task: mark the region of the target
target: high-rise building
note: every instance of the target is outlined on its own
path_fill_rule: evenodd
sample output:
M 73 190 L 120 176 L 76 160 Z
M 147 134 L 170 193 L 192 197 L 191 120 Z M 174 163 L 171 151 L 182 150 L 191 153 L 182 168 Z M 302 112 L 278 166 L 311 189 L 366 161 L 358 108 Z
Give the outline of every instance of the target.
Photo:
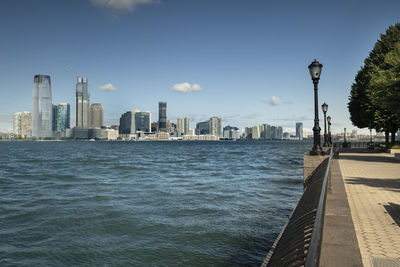
M 221 118 L 217 117 L 211 117 L 209 121 L 210 127 L 210 134 L 218 137 L 222 137 L 222 122 Z
M 35 75 L 34 78 L 32 98 L 32 137 L 52 137 L 52 104 L 51 83 L 49 75 Z
M 184 119 L 184 135 L 188 135 L 189 133 L 189 119 L 190 118 L 186 117 Z
M 178 135 L 181 135 L 183 132 L 182 118 L 177 118 L 176 130 L 177 130 Z
M 257 140 L 260 139 L 260 128 L 257 126 L 253 126 L 252 129 L 252 138 L 253 140 Z
M 239 128 L 235 127 L 232 127 L 228 125 L 229 126 L 224 127 L 223 130 L 223 137 L 226 139 L 239 139 L 240 137 L 240 133 Z
M 276 139 L 281 140 L 283 139 L 283 128 L 280 126 L 278 126 L 277 128 L 277 132 L 276 130 L 277 134 Z
M 299 139 L 299 140 L 303 140 L 303 123 L 301 122 L 297 122 L 296 125 L 296 137 L 300 138 Z
M 94 128 L 101 128 L 104 124 L 104 113 L 102 105 L 99 103 L 94 103 L 90 105 L 90 122 L 89 127 Z
M 277 139 L 277 128 L 275 126 L 271 126 L 271 134 L 270 132 L 271 139 Z
M 88 82 L 86 78 L 77 77 L 76 92 L 76 126 L 79 127 L 87 128 L 89 127 L 89 123 L 90 117 L 89 118 L 90 96 L 88 90 Z
M 151 132 L 151 114 L 149 111 L 143 112 L 136 111 L 134 117 L 135 115 L 135 129 L 136 131 L 147 132 Z
M 66 136 L 66 129 L 70 128 L 70 104 L 66 103 L 61 103 L 53 105 L 53 119 L 52 128 L 53 132 L 57 133 L 62 136 Z
M 170 121 L 171 120 L 167 120 L 166 125 L 166 131 L 167 133 L 171 133 L 174 132 L 175 128 L 175 124 Z
M 203 121 L 205 122 L 200 122 L 196 124 L 196 131 L 195 129 L 196 135 L 205 135 L 210 134 L 210 126 L 209 121 Z
M 13 133 L 24 138 L 29 137 L 31 136 L 32 128 L 32 114 L 29 112 L 26 111 L 22 112 L 18 112 L 13 115 Z
M 165 102 L 159 102 L 159 116 L 158 127 L 158 131 L 163 132 L 167 132 L 167 115 L 166 111 L 167 107 L 167 103 Z

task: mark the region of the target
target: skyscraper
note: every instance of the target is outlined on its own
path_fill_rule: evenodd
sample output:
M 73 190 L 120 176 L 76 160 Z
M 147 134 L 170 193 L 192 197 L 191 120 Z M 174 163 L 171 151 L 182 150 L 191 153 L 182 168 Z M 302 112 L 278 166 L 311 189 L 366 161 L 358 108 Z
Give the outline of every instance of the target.
M 52 137 L 52 104 L 51 83 L 49 75 L 35 75 L 34 80 L 32 94 L 32 137 Z
M 89 116 L 90 96 L 88 90 L 88 82 L 86 78 L 77 77 L 76 92 L 76 126 L 79 127 L 88 128 L 89 126 Z
M 303 140 L 303 123 L 299 122 L 297 122 L 296 125 L 296 137 L 300 138 L 299 139 L 299 140 Z
M 70 104 L 66 103 L 61 103 L 53 105 L 53 124 L 52 128 L 55 133 L 59 133 L 59 135 L 64 136 L 66 136 L 66 129 L 70 128 Z
M 210 125 L 210 134 L 218 137 L 222 137 L 222 129 L 221 118 L 217 117 L 211 117 L 209 121 Z
M 90 105 L 90 122 L 89 126 L 92 128 L 100 128 L 103 126 L 104 122 L 104 113 L 102 105 L 99 103 L 94 103 Z
M 189 133 L 189 119 L 190 118 L 186 117 L 184 119 L 184 135 L 188 135 Z
M 151 114 L 149 111 L 143 112 L 136 111 L 134 115 L 135 119 L 135 131 L 147 132 L 151 132 Z
M 159 113 L 158 130 L 161 132 L 166 132 L 167 130 L 167 113 L 166 115 L 167 103 L 165 102 L 159 102 Z
M 13 133 L 24 138 L 31 136 L 32 126 L 32 114 L 29 112 L 25 111 L 23 112 L 18 112 L 13 115 Z
M 183 133 L 182 122 L 182 118 L 177 118 L 177 122 L 176 127 L 177 132 L 179 135 Z

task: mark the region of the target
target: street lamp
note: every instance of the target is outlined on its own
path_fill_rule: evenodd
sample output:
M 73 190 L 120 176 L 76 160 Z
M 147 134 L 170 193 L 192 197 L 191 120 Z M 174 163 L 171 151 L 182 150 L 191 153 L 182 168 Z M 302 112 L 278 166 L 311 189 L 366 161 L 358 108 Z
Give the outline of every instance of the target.
M 328 128 L 328 142 L 329 146 L 332 146 L 331 135 L 331 128 L 330 130 L 331 122 L 331 117 L 329 116 L 327 116 Z
M 315 59 L 308 67 L 310 72 L 311 77 L 313 81 L 314 87 L 314 94 L 315 114 L 313 131 L 314 137 L 314 145 L 312 149 L 310 152 L 311 155 L 321 155 L 322 153 L 321 147 L 320 144 L 320 131 L 318 113 L 318 84 L 323 65 L 321 64 Z
M 346 138 L 346 128 L 344 128 L 344 140 L 343 147 L 345 148 L 349 147 L 348 146 Z
M 327 134 L 326 115 L 328 108 L 328 104 L 325 103 L 325 102 L 321 105 L 322 109 L 322 110 L 324 114 L 324 145 L 322 146 L 327 147 L 329 146 L 327 135 Z

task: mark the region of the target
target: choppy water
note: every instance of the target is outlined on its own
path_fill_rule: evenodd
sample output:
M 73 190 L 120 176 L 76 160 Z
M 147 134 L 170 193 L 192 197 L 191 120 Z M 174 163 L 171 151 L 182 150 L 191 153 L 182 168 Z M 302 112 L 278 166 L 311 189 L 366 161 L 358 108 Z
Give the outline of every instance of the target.
M 302 193 L 302 173 L 303 153 L 312 146 L 305 142 L 113 142 L 0 142 L 0 266 L 75 266 L 79 265 L 108 266 L 204 266 L 260 265 L 273 242 Z

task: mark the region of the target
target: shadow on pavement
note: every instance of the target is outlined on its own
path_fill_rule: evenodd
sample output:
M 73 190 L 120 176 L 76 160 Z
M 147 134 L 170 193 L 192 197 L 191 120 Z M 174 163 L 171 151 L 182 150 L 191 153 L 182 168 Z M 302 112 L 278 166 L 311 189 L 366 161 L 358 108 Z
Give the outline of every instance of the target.
M 392 218 L 397 225 L 400 226 L 400 205 L 393 203 L 389 202 L 386 206 L 385 204 L 384 207 L 388 213 Z
M 345 179 L 346 184 L 361 184 L 372 187 L 381 188 L 387 190 L 396 192 L 400 192 L 400 178 L 392 178 L 388 179 L 382 178 L 372 178 L 354 177 L 350 177 Z
M 339 158 L 340 159 L 354 160 L 358 161 L 373 162 L 378 162 L 391 163 L 400 164 L 400 161 L 397 160 L 393 157 L 380 156 L 364 155 L 346 155 L 346 153 L 340 153 Z

